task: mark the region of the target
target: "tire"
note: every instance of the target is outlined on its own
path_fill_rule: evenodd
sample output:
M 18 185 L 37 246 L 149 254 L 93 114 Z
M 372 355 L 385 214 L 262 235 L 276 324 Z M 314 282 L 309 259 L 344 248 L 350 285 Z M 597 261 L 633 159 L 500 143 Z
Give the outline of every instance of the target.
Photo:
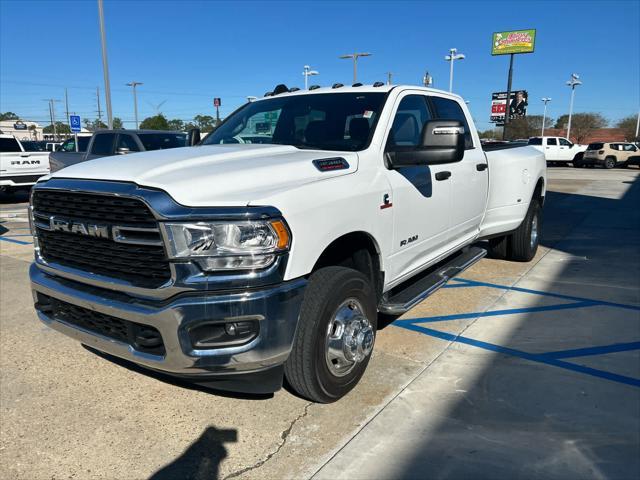
M 573 163 L 574 168 L 583 168 L 584 164 L 583 163 L 581 160 L 574 160 Z
M 527 262 L 534 258 L 539 245 L 540 233 L 542 229 L 542 210 L 540 204 L 537 200 L 532 200 L 524 220 L 515 232 L 511 236 L 511 247 L 508 253 L 508 259 L 514 261 Z
M 503 235 L 505 236 L 496 237 L 489 239 L 489 245 L 488 254 L 490 258 L 497 259 L 503 259 L 507 258 L 508 254 L 509 248 L 510 235 Z
M 616 161 L 615 157 L 609 156 L 610 157 L 606 157 L 604 163 L 604 168 L 609 169 L 611 169 L 615 167 L 616 165 Z
M 375 341 L 377 322 L 377 307 L 375 290 L 368 278 L 358 271 L 344 267 L 331 266 L 320 269 L 311 275 L 305 294 L 290 356 L 285 364 L 285 377 L 292 389 L 301 396 L 318 403 L 331 403 L 341 398 L 354 388 L 366 370 Z M 341 341 L 348 333 L 352 333 L 351 339 L 356 339 L 359 349 L 329 349 L 330 344 L 336 345 L 348 342 Z M 346 350 L 357 355 L 355 360 L 347 358 Z M 335 355 L 337 351 L 343 356 Z

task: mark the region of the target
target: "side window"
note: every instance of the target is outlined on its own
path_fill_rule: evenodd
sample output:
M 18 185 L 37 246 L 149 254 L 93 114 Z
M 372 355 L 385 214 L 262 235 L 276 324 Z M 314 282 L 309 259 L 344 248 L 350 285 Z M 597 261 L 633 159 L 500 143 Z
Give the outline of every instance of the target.
M 75 140 L 71 138 L 67 140 L 60 146 L 59 151 L 70 152 L 75 152 Z
M 116 135 L 114 134 L 104 133 L 106 134 L 99 134 L 95 135 L 93 143 L 91 149 L 91 154 L 107 156 L 113 154 L 113 149 Z
M 548 138 L 547 141 L 547 145 L 550 146 L 557 146 L 557 139 L 555 138 Z
M 561 146 L 571 146 L 572 144 L 570 142 L 563 138 L 559 138 L 558 140 L 559 140 Z
M 471 132 L 465 114 L 457 101 L 445 98 L 432 96 L 434 97 L 430 97 L 435 109 L 437 119 L 450 120 L 457 120 L 461 122 L 465 129 L 465 148 L 469 149 L 473 148 L 473 142 Z
M 419 146 L 421 139 L 421 135 L 424 125 L 431 117 L 427 104 L 426 97 L 422 95 L 408 95 L 401 100 L 396 112 L 387 143 L 387 147 L 394 146 Z
M 125 148 L 132 152 L 136 152 L 140 151 L 138 146 L 134 139 L 131 135 L 125 134 L 119 134 L 117 149 Z

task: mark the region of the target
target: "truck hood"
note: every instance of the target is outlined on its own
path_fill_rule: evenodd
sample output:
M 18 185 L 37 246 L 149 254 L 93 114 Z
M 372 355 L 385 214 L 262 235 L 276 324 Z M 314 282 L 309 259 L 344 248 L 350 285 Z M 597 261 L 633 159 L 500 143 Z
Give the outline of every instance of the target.
M 230 145 L 212 145 L 180 148 L 101 158 L 74 165 L 52 174 L 50 178 L 69 178 L 131 182 L 143 186 L 161 189 L 171 195 L 178 203 L 188 206 L 241 206 L 253 204 L 275 192 L 313 182 L 355 172 L 358 166 L 358 155 L 353 152 L 302 150 L 292 146 L 253 144 L 234 144 Z M 336 170 L 321 171 L 314 165 L 313 160 L 341 157 L 348 161 L 348 168 Z

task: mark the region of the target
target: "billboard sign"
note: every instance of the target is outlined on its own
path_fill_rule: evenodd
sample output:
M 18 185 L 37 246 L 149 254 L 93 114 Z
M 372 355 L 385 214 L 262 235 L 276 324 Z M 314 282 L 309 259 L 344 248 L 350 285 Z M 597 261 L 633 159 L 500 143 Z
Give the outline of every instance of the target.
M 511 98 L 509 103 L 510 121 L 518 118 L 525 117 L 527 113 L 528 99 L 528 92 L 524 90 L 516 90 L 511 93 Z M 504 124 L 505 117 L 505 113 L 507 110 L 507 104 L 506 100 L 507 96 L 507 92 L 492 92 L 491 113 L 490 121 L 500 126 Z
M 213 104 L 216 108 L 221 106 L 221 98 L 219 98 L 217 97 L 213 99 Z
M 526 30 L 521 30 L 501 32 L 497 32 L 493 33 L 492 44 L 492 55 L 518 54 L 527 53 L 533 53 L 535 45 L 536 29 L 528 29 Z

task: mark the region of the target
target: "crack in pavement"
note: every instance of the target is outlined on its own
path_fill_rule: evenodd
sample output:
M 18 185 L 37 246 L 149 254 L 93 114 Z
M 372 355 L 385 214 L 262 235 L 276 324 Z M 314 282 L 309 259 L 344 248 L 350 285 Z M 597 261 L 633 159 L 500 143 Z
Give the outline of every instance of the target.
M 296 423 L 307 416 L 309 407 L 314 403 L 310 402 L 304 406 L 304 411 L 296 418 L 295 418 L 285 430 L 281 432 L 280 437 L 282 441 L 273 452 L 269 453 L 265 458 L 252 465 L 233 472 L 223 478 L 222 480 L 226 480 L 237 477 L 249 471 L 259 468 L 276 455 L 285 445 L 288 437 Z

